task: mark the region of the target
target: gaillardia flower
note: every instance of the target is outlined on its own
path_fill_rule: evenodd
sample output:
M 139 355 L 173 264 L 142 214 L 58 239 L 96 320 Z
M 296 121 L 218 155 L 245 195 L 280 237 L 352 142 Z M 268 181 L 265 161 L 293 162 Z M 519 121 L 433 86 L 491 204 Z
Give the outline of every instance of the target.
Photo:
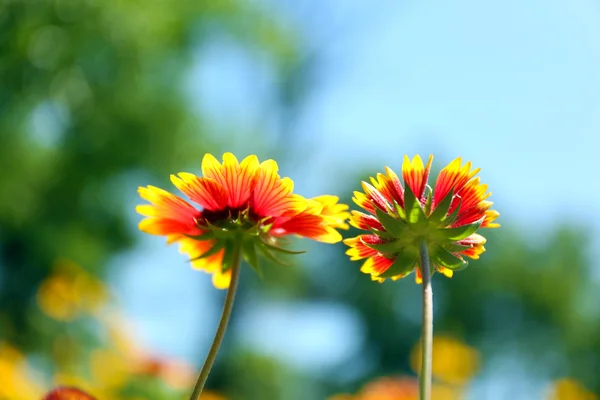
M 171 176 L 172 183 L 192 201 L 202 208 L 198 209 L 187 201 L 164 190 L 151 186 L 138 188 L 140 196 L 151 203 L 135 208 L 139 213 L 147 217 L 139 223 L 139 229 L 147 233 L 166 236 L 169 242 L 179 242 L 181 252 L 190 256 L 193 267 L 213 274 L 213 284 L 220 289 L 229 287 L 232 264 L 242 255 L 252 267 L 257 268 L 257 251 L 274 260 L 276 252 L 293 253 L 281 247 L 284 236 L 297 235 L 328 243 L 340 242 L 342 238 L 337 229 L 348 229 L 346 222 L 349 216 L 347 205 L 339 204 L 336 196 L 324 196 L 308 199 L 293 193 L 293 182 L 288 178 L 280 178 L 276 161 L 268 160 L 260 163 L 256 156 L 250 155 L 240 162 L 230 153 L 224 153 L 222 164 L 210 154 L 205 155 L 202 162 L 202 177 L 184 172 Z
M 353 200 L 368 213 L 352 211 L 350 225 L 370 232 L 344 241 L 351 248 L 346 252 L 352 260 L 366 259 L 360 271 L 370 274 L 373 279 L 381 282 L 387 278 L 398 279 L 408 275 L 416 268 L 416 282 L 421 283 L 421 273 L 418 267 L 420 243 L 426 243 L 431 262 L 432 272 L 436 270 L 448 277 L 452 277 L 454 271 L 464 268 L 467 264 L 465 256 L 476 260 L 484 250 L 486 239 L 475 232 L 480 228 L 494 228 L 500 226 L 493 222 L 500 214 L 490 208 L 493 203 L 486 200 L 491 194 L 476 175 L 480 169 L 472 169 L 470 161 L 463 165 L 460 157 L 441 170 L 432 189 L 427 185 L 433 156 L 425 166 L 418 155 L 411 160 L 406 155 L 402 167 L 403 185 L 395 173 L 387 166 L 385 175 L 380 173 L 368 183 L 362 182 L 364 193 L 355 191 Z

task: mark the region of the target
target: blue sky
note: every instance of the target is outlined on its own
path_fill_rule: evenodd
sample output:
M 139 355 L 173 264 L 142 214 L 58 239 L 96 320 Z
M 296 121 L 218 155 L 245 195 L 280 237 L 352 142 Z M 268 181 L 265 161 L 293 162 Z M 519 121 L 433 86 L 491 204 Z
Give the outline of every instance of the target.
M 282 174 L 294 176 L 299 192 L 309 195 L 324 191 L 337 192 L 336 182 L 354 178 L 358 172 L 381 170 L 385 164 L 399 169 L 404 154 L 435 154 L 439 166 L 460 155 L 482 168 L 481 176 L 494 193 L 492 197 L 504 221 L 532 231 L 544 230 L 560 222 L 574 220 L 592 227 L 595 259 L 600 255 L 600 229 L 595 227 L 600 221 L 600 153 L 600 3 L 589 0 L 552 0 L 485 2 L 470 0 L 441 1 L 365 2 L 339 0 L 328 4 L 304 1 L 273 4 L 279 14 L 297 28 L 318 61 L 315 78 L 308 99 L 288 129 L 296 135 L 294 152 L 288 153 L 290 161 L 282 166 Z M 135 287 L 135 294 L 124 297 L 127 308 L 142 325 L 149 341 L 166 352 L 184 354 L 192 347 L 202 354 L 196 343 L 196 335 L 201 329 L 188 322 L 206 302 L 217 305 L 220 300 L 212 293 L 207 278 L 198 283 L 185 278 L 188 272 L 174 248 L 155 250 L 158 240 L 144 243 L 153 260 L 148 264 L 149 254 L 136 253 L 120 259 L 130 266 L 118 285 L 123 292 Z M 265 118 L 264 108 L 255 101 L 257 95 L 267 94 L 273 79 L 266 64 L 228 42 L 219 42 L 200 55 L 190 81 L 190 93 L 198 103 L 211 109 L 214 124 L 240 133 L 230 135 L 231 149 L 241 156 L 256 152 L 263 158 L 268 156 L 271 125 Z M 143 299 L 160 275 L 166 280 L 166 289 L 150 317 Z M 163 318 L 189 332 L 191 338 L 169 342 L 162 333 Z M 167 299 L 183 290 L 196 299 L 188 308 L 173 314 Z M 165 278 L 161 262 L 172 263 L 173 275 Z M 291 355 L 288 361 L 303 365 L 306 354 Z M 208 326 L 215 326 L 217 315 L 202 315 Z M 148 277 L 141 285 L 134 277 L 142 268 Z M 251 136 L 261 129 L 266 133 L 261 137 Z

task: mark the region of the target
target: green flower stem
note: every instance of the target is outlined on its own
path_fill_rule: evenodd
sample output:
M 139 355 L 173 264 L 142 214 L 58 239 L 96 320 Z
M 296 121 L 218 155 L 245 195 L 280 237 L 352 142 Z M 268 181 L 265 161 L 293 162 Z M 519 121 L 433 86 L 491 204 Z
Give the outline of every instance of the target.
M 199 375 L 192 394 L 189 400 L 198 400 L 202 392 L 211 369 L 214 363 L 225 333 L 231 314 L 239 280 L 241 257 L 241 244 L 236 244 L 233 255 L 231 281 L 227 292 L 219 325 L 210 349 Z
M 431 282 L 431 272 L 427 244 L 424 240 L 420 245 L 420 264 L 422 279 L 422 363 L 420 381 L 420 400 L 431 400 L 432 373 L 432 353 L 433 331 L 433 296 Z

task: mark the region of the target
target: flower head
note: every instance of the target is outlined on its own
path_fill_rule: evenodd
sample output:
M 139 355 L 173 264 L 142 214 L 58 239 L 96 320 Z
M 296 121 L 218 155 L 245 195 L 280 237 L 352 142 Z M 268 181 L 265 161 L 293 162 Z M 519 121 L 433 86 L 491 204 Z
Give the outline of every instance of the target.
M 366 259 L 360 271 L 370 274 L 373 280 L 382 281 L 387 278 L 398 279 L 410 274 L 418 265 L 420 243 L 426 241 L 433 269 L 449 277 L 457 270 L 464 268 L 467 264 L 465 256 L 476 260 L 484 252 L 486 239 L 475 232 L 480 228 L 494 228 L 500 226 L 493 222 L 500 214 L 490 208 L 493 203 L 486 200 L 491 194 L 476 175 L 480 169 L 472 169 L 470 161 L 464 164 L 459 157 L 441 170 L 432 189 L 427 185 L 433 157 L 425 165 L 418 155 L 411 160 L 406 155 L 402 167 L 403 184 L 395 173 L 387 166 L 385 174 L 379 174 L 369 182 L 361 182 L 364 192 L 355 192 L 353 200 L 367 212 L 352 211 L 350 225 L 370 232 L 344 241 L 351 248 L 346 252 L 352 260 Z M 416 282 L 422 281 L 420 271 L 417 267 Z
M 336 196 L 324 196 L 308 199 L 293 193 L 292 179 L 279 177 L 277 163 L 271 159 L 260 163 L 257 157 L 252 155 L 239 162 L 233 154 L 225 152 L 222 163 L 210 154 L 206 154 L 202 162 L 202 177 L 184 172 L 171 176 L 172 183 L 192 201 L 202 208 L 197 208 L 185 200 L 164 190 L 151 186 L 138 188 L 140 196 L 152 204 L 139 205 L 136 210 L 146 218 L 139 223 L 139 229 L 147 233 L 166 236 L 169 242 L 179 242 L 180 251 L 190 256 L 194 268 L 213 274 L 213 284 L 219 288 L 229 287 L 232 263 L 239 251 L 250 265 L 257 269 L 257 251 L 273 260 L 276 252 L 290 252 L 281 247 L 283 236 L 297 235 L 328 243 L 335 243 L 342 239 L 337 229 L 349 229 L 345 221 L 349 216 L 347 205 L 339 204 Z

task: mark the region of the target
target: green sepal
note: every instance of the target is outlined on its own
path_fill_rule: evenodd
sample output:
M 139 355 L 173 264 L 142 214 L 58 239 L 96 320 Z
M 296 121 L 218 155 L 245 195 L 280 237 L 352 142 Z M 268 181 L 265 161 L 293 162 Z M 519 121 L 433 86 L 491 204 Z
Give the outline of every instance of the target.
M 456 256 L 442 247 L 437 245 L 431 255 L 431 257 L 433 260 L 433 264 L 445 267 L 450 269 L 456 271 L 463 269 L 467 266 L 467 262 L 461 258 Z
M 425 215 L 421 206 L 420 201 L 416 197 L 411 188 L 406 184 L 404 195 L 404 207 L 406 214 L 406 219 L 408 223 L 413 224 L 425 220 Z
M 232 231 L 226 228 L 220 227 L 212 224 L 208 221 L 206 221 L 207 225 L 212 231 L 214 235 L 214 237 L 221 239 L 231 238 L 232 234 Z
M 247 263 L 262 277 L 262 272 L 259 264 L 254 240 L 244 240 L 242 244 L 242 253 Z
M 259 236 L 259 235 L 261 232 L 259 224 L 255 224 L 251 226 L 251 227 L 244 231 L 245 236 L 246 235 L 255 236 Z
M 209 250 L 197 257 L 190 259 L 189 262 L 192 262 L 201 259 L 209 257 L 219 252 L 224 246 L 225 245 L 221 242 L 217 242 L 214 246 L 212 246 Z
M 279 259 L 272 254 L 269 247 L 268 247 L 262 242 L 258 242 L 258 249 L 264 257 L 273 262 L 280 265 L 288 265 L 288 264 Z
M 444 228 L 449 226 L 455 222 L 457 218 L 461 208 L 462 204 L 462 199 L 459 199 L 459 202 L 457 206 L 451 214 L 442 219 L 440 223 L 439 222 L 439 227 Z
M 185 234 L 183 235 L 194 240 L 203 241 L 210 240 L 215 238 L 215 236 L 213 232 L 209 230 L 199 235 L 191 235 Z
M 485 218 L 481 218 L 481 219 L 473 223 L 454 228 L 449 228 L 437 229 L 437 232 L 445 239 L 451 241 L 456 241 L 464 239 L 477 231 Z
M 235 245 L 234 240 L 226 240 L 223 246 L 224 250 L 222 265 L 222 272 L 225 272 L 232 268 L 235 256 Z M 237 240 L 241 240 L 239 237 Z
M 381 238 L 391 240 L 391 239 L 395 239 L 395 236 L 386 231 L 379 230 L 374 228 L 370 228 L 371 232 Z
M 462 245 L 452 242 L 450 243 L 442 243 L 441 246 L 446 250 L 452 253 L 458 253 L 471 248 L 473 247 L 470 245 Z
M 260 242 L 270 250 L 286 254 L 294 255 L 303 254 L 307 252 L 305 251 L 294 251 L 275 246 L 264 241 Z
M 414 269 L 416 265 L 417 255 L 409 251 L 398 254 L 393 264 L 384 272 L 377 277 L 384 278 L 390 278 L 399 275 L 403 276 L 409 273 Z
M 398 202 L 394 200 L 393 203 L 396 213 L 397 213 L 401 220 L 406 221 L 406 213 L 404 209 L 402 208 Z
M 428 193 L 425 204 L 424 209 L 424 213 L 426 216 L 431 214 L 432 200 L 433 196 L 433 192 L 432 188 L 428 185 L 427 184 Z
M 430 215 L 428 219 L 434 223 L 440 223 L 445 220 L 449 210 L 453 197 L 452 192 L 453 194 L 453 189 L 451 189 L 442 200 L 438 203 L 436 207 Z M 457 211 L 459 208 L 457 206 Z
M 396 253 L 399 249 L 400 247 L 396 241 L 386 242 L 387 243 L 374 244 L 370 244 L 366 243 L 363 241 L 362 243 L 366 246 L 375 250 L 382 253 Z
M 386 212 L 376 208 L 376 214 L 379 221 L 383 226 L 389 234 L 390 234 L 394 237 L 399 237 L 403 235 L 407 227 L 406 223 L 392 216 Z

